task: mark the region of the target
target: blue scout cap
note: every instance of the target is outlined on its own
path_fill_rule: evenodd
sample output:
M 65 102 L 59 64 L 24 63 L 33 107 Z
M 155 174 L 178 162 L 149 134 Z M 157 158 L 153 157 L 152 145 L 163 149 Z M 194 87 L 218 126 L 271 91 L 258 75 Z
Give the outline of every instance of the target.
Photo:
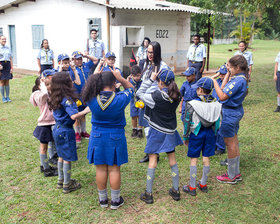
M 110 51 L 106 53 L 105 57 L 107 58 L 112 57 L 116 58 L 115 54 L 113 54 L 115 53 Z
M 59 61 L 62 61 L 68 59 L 70 59 L 70 57 L 66 54 L 59 54 L 57 59 L 59 63 Z
M 45 77 L 46 78 L 48 76 L 53 76 L 55 74 L 55 70 L 51 69 L 47 69 L 45 70 L 44 70 L 42 74 L 44 78 Z
M 72 56 L 76 59 L 82 58 L 83 56 L 81 52 L 79 51 L 74 51 L 72 54 Z
M 172 70 L 170 69 L 164 69 L 160 71 L 157 77 L 157 79 L 158 79 L 162 81 L 166 84 L 169 84 L 171 80 L 174 80 L 175 78 L 175 76 Z
M 199 79 L 196 83 L 191 86 L 193 88 L 197 89 L 199 87 L 209 90 L 212 90 L 214 88 L 214 84 L 212 79 L 209 77 L 203 77 Z
M 226 74 L 227 72 L 227 70 L 226 65 L 222 65 L 217 72 L 220 72 L 222 74 Z
M 196 74 L 196 69 L 192 67 L 188 67 L 184 73 L 181 73 L 188 77 L 189 76 L 194 75 L 192 74 Z

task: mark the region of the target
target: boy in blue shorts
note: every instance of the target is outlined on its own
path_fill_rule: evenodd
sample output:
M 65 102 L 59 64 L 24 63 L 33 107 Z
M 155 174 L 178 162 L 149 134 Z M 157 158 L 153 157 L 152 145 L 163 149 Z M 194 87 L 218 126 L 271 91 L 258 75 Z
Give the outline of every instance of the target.
M 137 127 L 140 112 L 140 108 L 135 107 L 135 103 L 140 99 L 136 96 L 136 94 L 133 95 L 135 96 L 131 99 L 130 104 L 130 113 L 132 124 L 132 128 L 133 128 L 131 136 L 132 137 L 144 138 L 143 137 L 142 127 L 140 126 Z M 139 66 L 135 65 L 131 68 L 131 75 L 127 78 L 134 87 L 134 92 L 136 93 L 137 91 L 140 87 L 142 82 L 141 77 L 141 69 Z
M 179 108 L 179 113 L 182 113 L 181 118 L 182 122 L 185 112 L 185 107 L 186 103 L 196 98 L 197 97 L 196 90 L 190 87 L 196 83 L 196 69 L 192 67 L 190 67 L 183 73 L 182 74 L 186 76 L 187 81 L 184 82 L 180 90 L 180 91 L 182 98 Z
M 186 109 L 184 119 L 184 144 L 187 145 L 188 143 L 188 155 L 191 159 L 190 166 L 190 184 L 183 186 L 183 191 L 193 196 L 196 196 L 196 186 L 203 192 L 208 192 L 207 184 L 206 184 L 210 170 L 210 161 L 209 157 L 215 155 L 216 139 L 216 134 L 220 124 L 221 116 L 221 111 L 222 107 L 220 103 L 210 94 L 214 86 L 212 79 L 209 77 L 203 77 L 192 87 L 197 89 L 196 90 L 198 97 L 191 101 L 186 104 Z M 201 152 L 203 157 L 203 173 L 202 178 L 196 185 L 197 167 L 197 162 Z

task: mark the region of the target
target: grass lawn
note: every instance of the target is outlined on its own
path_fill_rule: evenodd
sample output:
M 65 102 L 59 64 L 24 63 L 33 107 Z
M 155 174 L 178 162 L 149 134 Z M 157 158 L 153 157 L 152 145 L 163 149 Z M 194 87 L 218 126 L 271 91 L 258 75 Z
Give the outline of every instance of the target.
M 256 40 L 252 46 L 254 63 L 249 93 L 244 103 L 245 114 L 240 125 L 239 137 L 241 153 L 241 170 L 243 177 L 243 182 L 233 186 L 220 184 L 215 180 L 215 176 L 224 172 L 226 168 L 219 165 L 220 160 L 225 158 L 225 155 L 212 157 L 211 164 L 211 170 L 208 183 L 209 191 L 206 195 L 200 192 L 194 197 L 181 192 L 181 200 L 177 202 L 173 201 L 167 193 L 172 184 L 170 169 L 166 155 L 162 154 L 157 168 L 153 191 L 155 203 L 151 205 L 147 205 L 139 199 L 139 195 L 145 190 L 147 164 L 138 164 L 139 159 L 144 155 L 145 140 L 134 139 L 130 138 L 131 130 L 131 122 L 129 116 L 129 106 L 126 110 L 127 124 L 126 128 L 129 157 L 129 163 L 122 166 L 122 189 L 121 193 L 125 201 L 124 206 L 116 211 L 100 208 L 97 200 L 98 196 L 95 181 L 95 167 L 89 164 L 86 158 L 88 141 L 84 140 L 78 150 L 79 160 L 72 165 L 72 177 L 81 181 L 82 189 L 64 196 L 61 190 L 56 189 L 57 177 L 45 178 L 39 171 L 39 155 L 38 151 L 39 143 L 32 135 L 39 115 L 38 108 L 34 108 L 28 101 L 35 78 L 34 76 L 26 76 L 11 81 L 11 95 L 12 103 L 0 104 L 0 223 L 148 223 L 280 223 L 280 183 L 279 172 L 280 168 L 279 131 L 279 113 L 272 112 L 276 106 L 276 93 L 273 78 L 274 60 L 280 48 L 280 42 Z M 224 63 L 233 53 L 226 50 L 236 48 L 238 45 L 217 45 L 211 47 L 211 60 L 210 67 L 215 68 Z M 176 148 L 176 153 L 180 174 L 180 187 L 189 181 L 189 160 L 186 155 L 187 147 L 181 146 Z M 177 76 L 176 80 L 180 88 L 185 79 Z M 201 177 L 202 169 L 202 161 L 198 167 L 198 176 Z M 87 115 L 87 128 L 90 132 L 90 115 Z M 178 117 L 178 130 L 182 134 L 182 125 Z

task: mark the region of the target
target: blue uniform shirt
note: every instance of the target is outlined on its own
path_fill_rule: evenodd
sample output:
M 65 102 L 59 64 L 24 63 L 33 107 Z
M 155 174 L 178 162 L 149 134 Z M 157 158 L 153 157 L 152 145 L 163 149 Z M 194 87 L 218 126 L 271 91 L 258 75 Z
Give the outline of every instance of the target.
M 89 53 L 89 55 L 93 56 L 99 59 L 103 57 L 103 56 L 102 52 L 105 51 L 105 47 L 103 41 L 101 40 L 97 40 L 89 39 L 88 46 L 87 46 Z
M 80 94 L 85 84 L 87 79 L 88 79 L 90 70 L 94 65 L 94 63 L 90 60 L 89 62 L 83 63 L 81 67 L 76 67 L 76 69 L 79 75 L 81 83 L 81 85 L 78 85 L 74 83 L 74 85 L 78 92 Z M 71 68 L 70 72 L 70 76 L 73 82 L 75 79 L 75 75 Z
M 196 89 L 192 88 L 191 86 L 197 82 L 195 81 L 191 83 L 190 83 L 187 81 L 185 81 L 182 86 L 180 90 L 181 95 L 184 99 L 185 102 L 195 99 L 197 96 Z
M 238 51 L 233 55 L 243 55 L 245 58 L 247 62 L 249 68 L 250 65 L 253 65 L 252 52 L 247 51 L 241 52 L 242 51 Z
M 132 78 L 130 81 L 134 87 L 134 90 L 135 94 L 140 87 L 142 82 L 142 80 L 141 80 L 137 82 Z M 135 95 L 131 100 L 131 104 L 132 102 L 134 105 L 135 101 L 139 100 L 138 96 L 137 98 L 136 95 L 136 94 Z
M 9 47 L 1 45 L 0 46 L 0 61 L 10 61 L 10 59 L 12 56 L 12 54 Z
M 111 71 L 110 68 L 113 70 L 113 67 L 111 67 L 107 65 L 107 66 L 101 68 L 101 69 L 104 73 L 106 71 Z M 119 70 L 123 78 L 123 73 L 122 72 L 119 68 L 115 67 L 115 69 Z M 102 70 L 102 69 L 103 69 L 104 70 Z
M 218 100 L 220 102 L 219 98 L 216 92 L 215 88 L 213 88 L 212 96 Z M 219 86 L 221 87 L 223 80 L 220 79 L 222 78 L 219 78 L 216 80 Z
M 224 106 L 234 108 L 242 107 L 242 103 L 244 100 L 246 95 L 247 89 L 247 82 L 245 76 L 245 74 L 241 73 L 240 73 L 231 78 L 231 79 L 226 85 L 223 90 L 223 92 L 227 94 L 229 97 L 229 99 L 220 102 L 223 104 L 223 108 Z
M 96 127 L 117 128 L 124 128 L 126 124 L 125 113 L 125 109 L 128 104 L 133 96 L 134 92 L 133 88 L 130 88 L 123 91 L 117 93 L 109 91 L 101 91 L 99 95 L 91 100 L 87 103 L 90 108 L 92 112 L 92 117 L 91 121 L 92 125 Z
M 73 125 L 75 122 L 75 120 L 73 120 L 72 121 L 71 116 L 78 113 L 78 109 L 76 103 L 72 100 L 64 97 L 62 100 L 60 108 L 53 111 L 53 115 L 55 120 L 57 124 L 69 126 Z
M 40 59 L 40 64 L 43 65 L 51 65 L 53 64 L 54 54 L 52 50 L 50 49 L 40 49 L 38 54 L 37 59 Z

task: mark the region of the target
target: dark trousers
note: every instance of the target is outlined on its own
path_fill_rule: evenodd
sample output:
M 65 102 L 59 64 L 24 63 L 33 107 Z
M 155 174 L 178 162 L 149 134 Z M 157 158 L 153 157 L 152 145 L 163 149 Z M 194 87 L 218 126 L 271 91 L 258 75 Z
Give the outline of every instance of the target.
M 200 79 L 202 77 L 202 73 L 200 73 L 201 67 L 202 69 L 203 62 L 194 62 L 194 63 L 191 61 L 189 61 L 189 65 L 187 66 L 192 67 L 196 69 L 196 81 Z

